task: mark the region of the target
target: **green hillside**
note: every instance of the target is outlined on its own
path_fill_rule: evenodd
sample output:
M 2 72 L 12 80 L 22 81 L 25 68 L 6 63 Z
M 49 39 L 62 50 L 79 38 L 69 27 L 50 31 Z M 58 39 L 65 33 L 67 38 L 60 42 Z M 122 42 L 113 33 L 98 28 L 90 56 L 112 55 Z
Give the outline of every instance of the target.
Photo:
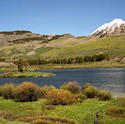
M 26 58 L 24 59 L 45 58 L 49 59 L 56 58 L 63 58 L 68 57 L 66 58 L 78 56 L 93 55 L 101 53 L 108 53 L 112 59 L 113 58 L 123 56 L 125 56 L 125 36 L 116 36 L 108 37 L 97 39 L 94 37 L 84 37 L 86 36 L 79 37 L 75 37 L 69 34 L 64 34 L 66 35 L 63 35 L 57 39 L 53 39 L 48 42 L 41 42 L 37 40 L 37 41 L 26 42 L 18 44 L 14 44 L 10 46 L 0 47 L 0 57 L 8 58 Z
M 125 36 L 113 36 L 115 37 L 101 38 L 103 39 L 92 40 L 88 42 L 84 42 L 85 40 L 85 36 L 84 38 L 82 37 L 83 38 L 78 38 L 77 41 L 76 41 L 71 41 L 76 43 L 73 44 L 69 45 L 69 46 L 57 48 L 56 47 L 54 48 L 40 48 L 36 51 L 36 55 L 38 55 L 38 53 L 40 57 L 46 57 L 51 58 L 58 57 L 56 58 L 69 57 L 79 56 L 92 55 L 102 53 L 108 53 L 111 57 L 112 58 L 116 57 L 125 56 Z M 44 51 L 46 50 L 44 49 L 50 49 L 48 50 Z M 79 42 L 78 41 L 80 40 L 82 41 Z M 77 42 L 79 43 L 75 44 L 77 43 L 75 42 Z M 38 51 L 42 50 L 41 51 L 41 52 Z

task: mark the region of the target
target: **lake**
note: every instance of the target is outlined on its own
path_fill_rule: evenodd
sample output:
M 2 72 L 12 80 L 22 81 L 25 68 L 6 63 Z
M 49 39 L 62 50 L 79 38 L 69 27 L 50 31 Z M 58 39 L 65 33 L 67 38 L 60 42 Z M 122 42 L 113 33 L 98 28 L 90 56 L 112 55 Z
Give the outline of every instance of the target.
M 51 72 L 56 74 L 56 76 L 47 78 L 38 77 L 38 78 L 4 78 L 0 78 L 0 85 L 7 83 L 11 83 L 20 84 L 21 82 L 28 81 L 33 82 L 40 86 L 47 85 L 54 85 L 58 88 L 61 85 L 70 81 L 77 81 L 81 86 L 85 84 L 86 82 L 90 82 L 93 85 L 99 88 L 108 90 L 114 94 L 116 96 L 125 93 L 125 68 L 96 68 L 92 69 L 90 68 L 88 69 L 74 69 L 56 70 L 52 70 L 38 71 L 41 72 Z

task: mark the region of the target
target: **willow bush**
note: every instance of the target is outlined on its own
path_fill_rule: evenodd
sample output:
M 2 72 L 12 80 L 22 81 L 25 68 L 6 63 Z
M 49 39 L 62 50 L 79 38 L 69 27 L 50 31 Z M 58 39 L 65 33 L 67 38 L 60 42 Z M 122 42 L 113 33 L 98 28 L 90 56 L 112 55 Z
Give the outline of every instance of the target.
M 29 101 L 33 102 L 31 101 L 35 101 L 38 100 L 39 97 L 40 99 L 41 93 L 40 87 L 35 84 L 34 84 L 30 82 L 23 82 L 23 83 L 18 86 L 17 85 L 16 92 L 16 99 L 23 102 Z

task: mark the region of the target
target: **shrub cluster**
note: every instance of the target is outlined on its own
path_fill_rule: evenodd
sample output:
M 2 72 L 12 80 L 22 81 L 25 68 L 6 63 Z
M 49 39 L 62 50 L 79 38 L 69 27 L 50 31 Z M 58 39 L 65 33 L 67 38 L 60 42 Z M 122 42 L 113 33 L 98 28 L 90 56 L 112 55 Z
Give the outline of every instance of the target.
M 66 105 L 71 104 L 75 101 L 74 100 L 72 93 L 66 90 L 58 89 L 60 90 L 56 89 L 52 91 L 50 91 L 48 92 L 47 97 L 47 104 L 57 105 L 61 105 L 60 104 L 62 105 Z
M 112 96 L 111 93 L 105 90 L 101 90 L 98 92 L 98 96 L 99 100 L 105 100 L 103 101 L 110 100 Z
M 67 84 L 63 84 L 60 88 L 61 89 L 67 90 L 74 94 L 80 93 L 81 92 L 81 88 L 79 84 L 76 82 L 68 82 Z
M 88 98 L 98 98 L 100 100 L 105 100 L 103 101 L 109 100 L 113 97 L 112 96 L 110 92 L 105 90 L 101 90 L 93 86 L 89 83 L 87 83 L 82 87 L 82 91 L 84 95 L 85 94 Z
M 107 100 L 111 99 L 112 96 L 111 95 L 108 91 L 104 90 L 100 90 L 97 88 L 88 83 L 86 83 L 81 89 L 81 86 L 76 82 L 69 82 L 66 84 L 64 84 L 58 89 L 53 86 L 47 86 L 47 85 L 40 87 L 33 83 L 29 82 L 24 82 L 17 86 L 13 84 L 7 84 L 0 86 L 0 96 L 2 96 L 6 99 L 16 99 L 23 102 L 30 101 L 35 101 L 39 99 L 40 98 L 46 99 L 46 103 L 44 104 L 51 105 L 65 105 L 74 103 L 78 103 L 83 102 L 84 99 L 89 98 L 97 98 L 100 100 Z M 125 101 L 125 98 L 122 98 L 118 100 L 120 100 Z M 120 103 L 122 103 L 121 101 Z
M 55 86 L 50 86 L 44 85 L 46 86 L 42 86 L 41 89 L 41 97 L 43 98 L 47 98 L 47 95 L 49 91 L 52 91 L 56 89 Z
M 116 106 L 111 107 L 107 109 L 106 114 L 107 114 L 113 117 L 121 117 L 125 118 L 125 95 L 124 94 L 123 96 L 116 98 L 114 102 L 118 103 L 114 105 Z
M 96 87 L 92 86 L 89 87 L 84 89 L 83 92 L 88 98 L 96 98 L 98 95 L 98 89 Z
M 4 84 L 6 85 L 2 85 L 0 88 L 0 95 L 4 97 L 6 99 L 14 99 L 15 97 L 15 93 L 16 85 L 12 84 Z
M 23 83 L 18 86 L 17 86 L 14 84 L 6 84 L 1 86 L 0 89 L 0 96 L 2 96 L 6 99 L 17 99 L 17 100 L 25 102 L 26 101 L 36 101 L 39 97 L 40 99 L 41 92 L 40 87 L 39 87 L 36 85 L 32 83 L 28 82 L 25 82 Z
M 84 101 L 82 100 L 85 100 L 87 98 L 86 95 L 85 95 L 81 93 L 79 94 L 77 94 L 73 97 L 75 97 L 76 103 L 80 103 Z
M 116 107 L 111 107 L 107 109 L 106 114 L 107 114 L 113 117 L 125 117 L 125 107 L 120 107 L 114 106 Z
M 125 95 L 122 96 L 116 99 L 116 101 L 117 105 L 121 107 L 125 107 Z
M 16 99 L 19 99 L 17 100 L 25 102 L 28 101 L 32 101 L 30 102 L 35 101 L 39 98 L 40 98 L 41 93 L 40 89 L 41 88 L 36 85 L 32 83 L 28 82 L 25 82 L 21 84 L 22 85 L 17 86 L 16 91 Z

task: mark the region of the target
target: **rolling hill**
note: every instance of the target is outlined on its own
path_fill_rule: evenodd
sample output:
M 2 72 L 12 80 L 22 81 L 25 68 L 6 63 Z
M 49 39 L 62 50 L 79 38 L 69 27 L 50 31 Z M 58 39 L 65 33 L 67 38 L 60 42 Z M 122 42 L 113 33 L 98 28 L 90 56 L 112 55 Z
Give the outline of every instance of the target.
M 8 60 L 16 59 L 20 58 L 27 59 L 41 58 L 42 59 L 65 58 L 80 56 L 92 55 L 101 53 L 105 53 L 110 55 L 110 58 L 114 58 L 118 57 L 125 56 L 125 35 L 112 36 L 106 37 L 98 38 L 94 36 L 86 36 L 76 37 L 70 34 L 58 35 L 52 35 L 54 36 L 48 35 L 42 35 L 34 34 L 30 32 L 27 33 L 29 34 L 4 34 L 0 33 L 0 35 L 2 34 L 0 41 L 1 45 L 0 46 L 0 58 L 4 58 Z M 23 36 L 25 35 L 26 37 Z

